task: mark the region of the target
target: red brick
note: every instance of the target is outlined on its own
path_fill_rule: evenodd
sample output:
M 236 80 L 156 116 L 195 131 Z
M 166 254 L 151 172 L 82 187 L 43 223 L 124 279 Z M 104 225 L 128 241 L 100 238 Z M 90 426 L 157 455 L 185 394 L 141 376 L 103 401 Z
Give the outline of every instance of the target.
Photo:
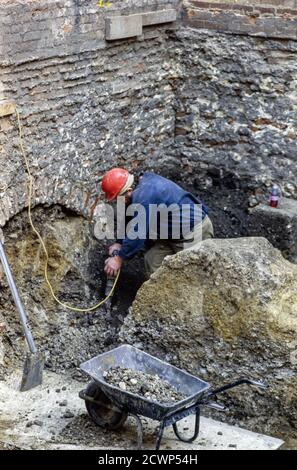
M 191 4 L 192 5 L 193 5 L 200 8 L 210 8 L 212 4 L 213 3 L 206 2 L 195 0 L 194 0 L 190 2 Z
M 256 6 L 254 7 L 262 13 L 270 13 L 275 14 L 275 8 L 271 7 L 264 7 L 260 6 Z
M 204 2 L 200 0 L 193 0 L 190 4 L 194 6 L 201 9 L 214 10 L 235 10 L 245 12 L 252 12 L 253 10 L 253 6 L 249 5 L 239 4 L 228 3 L 212 2 L 213 3 L 208 2 Z
M 230 9 L 235 10 L 240 10 L 250 12 L 254 11 L 253 10 L 253 6 L 249 5 L 230 4 Z
M 288 14 L 292 16 L 297 16 L 297 9 L 281 8 L 277 8 L 276 12 L 278 16 L 279 15 Z

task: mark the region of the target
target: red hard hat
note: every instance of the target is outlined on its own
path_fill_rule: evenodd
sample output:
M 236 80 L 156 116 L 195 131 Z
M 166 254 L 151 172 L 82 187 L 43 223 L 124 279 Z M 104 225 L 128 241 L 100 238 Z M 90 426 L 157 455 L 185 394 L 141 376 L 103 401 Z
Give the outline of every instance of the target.
M 117 196 L 124 187 L 127 181 L 129 175 L 128 171 L 122 168 L 113 168 L 104 175 L 102 180 L 101 187 L 105 194 L 107 201 L 111 201 L 117 197 Z

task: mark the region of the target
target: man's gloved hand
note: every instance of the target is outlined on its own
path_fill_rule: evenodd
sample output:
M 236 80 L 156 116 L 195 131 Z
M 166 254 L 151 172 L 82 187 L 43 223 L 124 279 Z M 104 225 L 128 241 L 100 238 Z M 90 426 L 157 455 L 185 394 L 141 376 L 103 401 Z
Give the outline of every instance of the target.
M 109 256 L 111 256 L 114 250 L 118 250 L 118 252 L 121 248 L 123 246 L 119 243 L 115 243 L 109 247 L 108 250 Z
M 112 256 L 114 257 L 109 257 L 105 262 L 105 266 L 104 270 L 107 276 L 111 277 L 115 277 L 122 266 L 123 260 L 120 256 Z

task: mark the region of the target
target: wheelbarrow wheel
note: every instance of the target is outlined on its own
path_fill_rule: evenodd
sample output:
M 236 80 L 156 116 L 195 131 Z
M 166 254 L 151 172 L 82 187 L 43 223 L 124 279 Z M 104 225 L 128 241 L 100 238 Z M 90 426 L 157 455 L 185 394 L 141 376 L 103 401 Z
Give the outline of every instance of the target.
M 110 430 L 114 430 L 119 428 L 123 425 L 127 418 L 128 413 L 124 411 L 118 411 L 111 409 L 113 405 L 112 401 L 107 397 L 97 384 L 96 382 L 91 382 L 87 387 L 86 391 L 86 395 L 101 403 L 99 404 L 86 400 L 85 401 L 86 408 L 90 416 L 96 425 L 103 428 Z

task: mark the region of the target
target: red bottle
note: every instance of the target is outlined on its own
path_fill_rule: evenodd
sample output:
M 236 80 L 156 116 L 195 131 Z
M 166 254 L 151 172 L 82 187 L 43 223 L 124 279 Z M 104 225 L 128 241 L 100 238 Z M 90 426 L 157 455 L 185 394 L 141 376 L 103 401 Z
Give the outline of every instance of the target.
M 270 195 L 269 203 L 270 207 L 274 207 L 275 209 L 278 205 L 280 196 L 280 191 L 277 185 L 273 185 Z

